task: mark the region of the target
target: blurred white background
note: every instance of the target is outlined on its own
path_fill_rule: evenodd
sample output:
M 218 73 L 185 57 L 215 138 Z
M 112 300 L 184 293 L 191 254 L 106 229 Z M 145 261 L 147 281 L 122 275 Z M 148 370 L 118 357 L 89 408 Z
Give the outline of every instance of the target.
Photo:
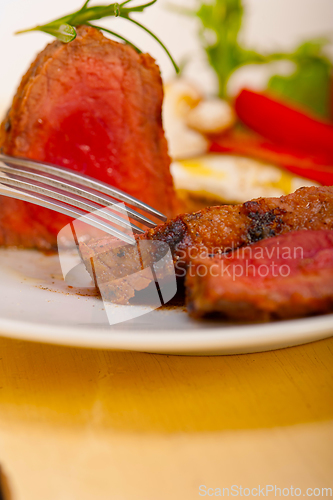
M 9 105 L 20 79 L 37 53 L 52 39 L 48 34 L 36 33 L 14 36 L 15 31 L 46 22 L 80 8 L 84 0 L 0 0 L 0 113 Z M 247 13 L 242 35 L 244 40 L 251 47 L 266 50 L 290 49 L 302 40 L 307 38 L 325 35 L 333 39 L 333 0 L 244 0 Z M 216 85 L 215 77 L 206 63 L 204 53 L 200 48 L 197 35 L 198 25 L 196 20 L 171 12 L 168 7 L 171 3 L 189 8 L 197 6 L 200 0 L 158 0 L 157 4 L 147 10 L 145 14 L 138 14 L 138 19 L 156 33 L 165 43 L 178 62 L 186 58 L 192 58 L 185 74 L 201 84 L 207 93 L 214 92 Z M 172 66 L 166 55 L 156 42 L 138 28 L 124 20 L 110 18 L 103 21 L 104 25 L 126 36 L 143 50 L 148 52 L 157 59 L 166 80 L 174 75 Z M 106 0 L 93 1 L 91 5 L 107 3 Z

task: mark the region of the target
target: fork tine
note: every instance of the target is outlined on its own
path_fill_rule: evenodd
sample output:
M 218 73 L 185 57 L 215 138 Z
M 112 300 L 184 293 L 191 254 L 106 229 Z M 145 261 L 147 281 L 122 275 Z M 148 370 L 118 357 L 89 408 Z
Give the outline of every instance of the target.
M 112 222 L 122 227 L 130 229 L 143 234 L 144 231 L 128 221 L 114 214 L 107 212 L 99 207 L 98 205 L 92 202 L 82 201 L 80 197 L 73 195 L 69 195 L 58 192 L 52 189 L 48 189 L 40 186 L 34 181 L 28 183 L 20 180 L 7 177 L 0 177 L 0 182 L 6 185 L 12 186 L 15 188 L 22 189 L 29 192 L 37 193 L 52 199 L 55 199 L 61 202 L 68 204 L 85 211 L 90 212 L 95 210 L 99 211 L 100 216 L 108 220 L 106 221 Z
M 60 167 L 41 162 L 18 158 L 13 157 L 0 153 L 0 159 L 4 162 L 23 167 L 25 167 L 59 177 L 59 178 L 67 180 L 83 186 L 97 190 L 106 195 L 129 204 L 136 208 L 138 208 L 155 217 L 165 223 L 167 219 L 162 213 L 154 209 L 148 205 L 120 190 L 110 186 L 102 182 L 96 180 L 89 177 L 80 175 Z
M 7 165 L 0 161 L 0 172 L 1 172 L 25 179 L 29 179 L 40 182 L 47 185 L 52 186 L 80 197 L 88 199 L 98 204 L 107 206 L 112 205 L 112 209 L 129 216 L 133 219 L 143 224 L 148 227 L 155 227 L 156 225 L 154 222 L 127 206 L 125 211 L 121 206 L 118 205 L 116 200 L 88 188 L 80 188 L 76 185 L 45 176 L 40 174 L 19 168 Z M 138 232 L 144 232 L 140 229 L 133 225 Z
M 2 195 L 38 205 L 69 216 L 75 219 L 83 218 L 84 222 L 94 227 L 114 236 L 127 243 L 134 245 L 137 241 L 128 235 L 110 225 L 99 220 L 91 213 L 86 213 L 80 209 L 68 206 L 60 201 L 49 199 L 45 196 L 36 193 L 33 195 L 23 190 L 15 190 L 3 185 L 0 182 L 0 195 Z
M 143 233 L 144 230 L 131 223 L 126 219 L 120 217 L 105 210 L 94 203 L 90 203 L 85 200 L 85 197 L 92 200 L 96 200 L 101 204 L 103 203 L 102 199 L 88 192 L 84 197 L 85 191 L 54 179 L 50 179 L 41 175 L 4 165 L 0 161 L 0 173 L 3 172 L 14 175 L 14 179 L 11 177 L 2 178 L 2 182 L 18 188 L 22 187 L 28 190 L 27 186 L 18 185 L 19 179 L 25 180 L 29 179 L 33 182 L 28 182 L 33 186 L 40 187 L 35 181 L 52 186 L 63 191 L 67 196 L 67 191 L 74 195 L 74 198 L 69 195 L 70 204 L 76 205 L 73 200 L 77 200 L 79 203 L 78 207 L 87 211 L 98 210 L 102 214 L 105 219 L 135 231 L 137 233 Z M 115 204 L 111 208 L 114 210 L 127 215 L 127 211 Z M 112 204 L 111 203 L 108 197 L 108 205 Z M 46 196 L 51 196 L 48 192 Z M 82 207 L 83 202 L 86 206 Z

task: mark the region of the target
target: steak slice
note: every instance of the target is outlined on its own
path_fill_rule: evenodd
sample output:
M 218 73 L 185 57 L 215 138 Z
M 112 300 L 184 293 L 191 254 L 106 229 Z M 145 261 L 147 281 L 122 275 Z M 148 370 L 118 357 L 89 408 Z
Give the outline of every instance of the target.
M 236 250 L 229 255 L 193 261 L 189 267 L 186 279 L 187 304 L 190 315 L 197 318 L 216 313 L 230 319 L 255 321 L 257 320 L 284 319 L 333 311 L 333 231 L 322 230 L 320 231 L 299 231 L 286 234 Z
M 57 40 L 40 53 L 22 80 L 10 110 L 2 125 L 0 135 L 0 146 L 6 154 L 48 162 L 77 171 L 103 181 L 129 193 L 171 217 L 175 214 L 176 199 L 169 167 L 170 163 L 161 118 L 163 91 L 159 68 L 148 54 L 139 54 L 130 46 L 115 42 L 103 36 L 102 32 L 90 27 L 78 27 L 76 40 L 66 45 Z M 0 245 L 13 245 L 46 249 L 55 247 L 58 232 L 69 222 L 69 218 L 24 202 L 0 197 Z
M 158 241 L 166 243 L 172 251 L 177 278 L 185 278 L 188 263 L 194 259 L 229 252 L 234 249 L 254 243 L 263 239 L 290 232 L 305 229 L 310 230 L 333 229 L 333 187 L 301 188 L 294 193 L 280 198 L 263 198 L 240 205 L 230 206 L 210 207 L 195 213 L 181 215 L 165 224 L 149 230 L 143 235 L 138 237 L 138 240 Z M 81 244 L 81 255 L 91 273 L 91 262 L 93 262 L 95 275 L 103 277 L 104 289 L 106 295 L 106 283 L 110 283 L 110 296 L 114 302 L 118 294 L 123 304 L 126 298 L 118 286 L 116 291 L 112 283 L 115 276 L 123 275 L 126 269 L 127 276 L 131 274 L 131 262 L 135 262 L 136 247 L 127 246 L 125 251 L 120 253 L 112 249 L 112 237 L 106 237 Z M 131 296 L 135 295 L 135 289 L 131 289 Z M 156 261 L 160 258 L 157 254 Z

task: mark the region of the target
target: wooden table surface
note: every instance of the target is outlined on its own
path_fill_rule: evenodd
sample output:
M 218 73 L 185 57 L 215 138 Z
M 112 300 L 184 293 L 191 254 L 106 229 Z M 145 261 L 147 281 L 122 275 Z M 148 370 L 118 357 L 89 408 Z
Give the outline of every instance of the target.
M 17 341 L 0 338 L 0 463 L 6 474 L 13 500 L 183 500 L 200 498 L 199 485 L 209 488 L 254 487 L 266 485 L 288 488 L 318 488 L 333 487 L 333 338 L 298 347 L 260 354 L 212 357 L 186 357 L 70 348 Z

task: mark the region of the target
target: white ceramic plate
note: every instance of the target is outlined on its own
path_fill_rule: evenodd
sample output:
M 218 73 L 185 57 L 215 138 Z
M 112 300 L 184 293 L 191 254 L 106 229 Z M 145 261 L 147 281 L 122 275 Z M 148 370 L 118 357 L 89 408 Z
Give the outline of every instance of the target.
M 333 315 L 328 315 L 297 320 L 262 324 L 243 325 L 218 322 L 199 322 L 189 319 L 183 307 L 168 307 L 159 309 L 136 319 L 110 327 L 102 302 L 93 290 L 69 288 L 63 280 L 57 255 L 47 256 L 40 252 L 9 250 L 1 249 L 0 257 L 0 334 L 6 337 L 74 346 L 141 351 L 157 353 L 192 354 L 225 354 L 257 352 L 297 345 L 333 336 Z

